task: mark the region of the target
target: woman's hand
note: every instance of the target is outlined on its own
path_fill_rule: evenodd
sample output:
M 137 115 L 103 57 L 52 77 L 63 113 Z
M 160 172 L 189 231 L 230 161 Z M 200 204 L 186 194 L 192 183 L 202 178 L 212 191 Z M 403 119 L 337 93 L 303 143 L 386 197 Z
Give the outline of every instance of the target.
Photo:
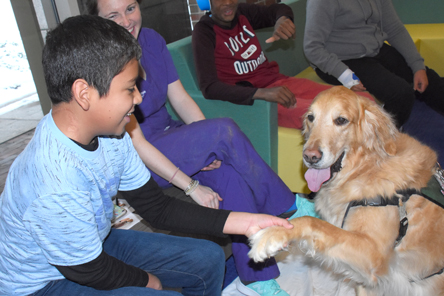
M 219 194 L 215 192 L 210 188 L 206 186 L 201 185 L 197 185 L 199 186 L 194 190 L 194 192 L 190 194 L 191 198 L 197 203 L 202 206 L 217 209 L 219 208 L 219 202 L 223 200 L 219 195 Z
M 216 159 L 212 163 L 205 167 L 200 170 L 204 171 L 209 171 L 220 168 L 221 164 L 221 161 Z

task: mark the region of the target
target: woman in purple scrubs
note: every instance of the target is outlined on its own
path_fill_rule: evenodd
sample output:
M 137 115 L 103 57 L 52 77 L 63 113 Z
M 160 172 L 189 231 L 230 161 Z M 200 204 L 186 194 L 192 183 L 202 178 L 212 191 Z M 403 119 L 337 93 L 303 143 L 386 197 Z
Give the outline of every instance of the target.
M 184 190 L 198 203 L 204 206 L 255 213 L 263 213 L 278 215 L 295 208 L 295 196 L 271 168 L 259 156 L 248 139 L 235 123 L 230 118 L 206 119 L 198 106 L 183 88 L 164 39 L 154 30 L 141 27 L 141 16 L 138 2 L 134 0 L 95 0 L 87 2 L 88 13 L 97 15 L 114 21 L 127 29 L 138 40 L 143 52 L 140 62 L 145 73 L 138 83 L 138 87 L 143 99 L 135 114 L 140 127 L 135 121 L 128 125 L 127 129 L 139 154 L 160 186 L 166 188 L 173 184 Z M 233 237 L 232 249 L 238 273 L 242 280 L 251 282 L 272 280 L 279 275 L 279 270 L 273 258 L 265 264 L 252 264 L 247 255 L 249 247 L 245 237 Z M 167 97 L 182 121 L 173 120 L 165 108 Z

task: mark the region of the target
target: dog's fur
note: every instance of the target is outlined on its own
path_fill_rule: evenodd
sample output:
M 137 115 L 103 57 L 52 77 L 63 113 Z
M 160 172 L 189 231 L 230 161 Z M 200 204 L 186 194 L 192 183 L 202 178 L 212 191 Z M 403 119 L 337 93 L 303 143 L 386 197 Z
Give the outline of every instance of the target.
M 291 230 L 281 227 L 271 227 L 260 231 L 250 239 L 252 248 L 249 254 L 255 261 L 262 261 L 287 247 L 293 242 L 297 242 L 300 249 L 324 267 L 355 282 L 359 295 L 444 295 L 444 273 L 423 279 L 444 267 L 444 210 L 440 207 L 419 195 L 412 195 L 406 203 L 406 210 L 409 223 L 407 233 L 398 246 L 394 246 L 399 230 L 400 220 L 397 206 L 360 206 L 351 208 L 341 230 L 341 226 L 348 203 L 355 200 L 370 199 L 377 196 L 392 197 L 398 190 L 410 188 L 419 189 L 426 186 L 433 173 L 433 169 L 437 160 L 436 153 L 408 135 L 398 132 L 390 116 L 375 103 L 341 86 L 337 86 L 319 94 L 304 117 L 304 133 L 306 141 L 304 148 L 304 164 L 317 169 L 331 167 L 344 152 L 341 171 L 333 174 L 330 180 L 323 184 L 315 199 L 315 207 L 323 220 L 307 216 L 294 219 L 290 221 L 295 227 Z M 311 161 L 312 157 L 319 158 L 316 162 Z

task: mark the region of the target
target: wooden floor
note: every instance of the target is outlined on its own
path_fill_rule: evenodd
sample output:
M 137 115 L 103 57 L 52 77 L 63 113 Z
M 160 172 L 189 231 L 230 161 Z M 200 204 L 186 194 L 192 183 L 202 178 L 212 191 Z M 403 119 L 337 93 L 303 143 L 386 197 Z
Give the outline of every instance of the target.
M 0 192 L 3 192 L 4 187 L 8 171 L 11 165 L 15 159 L 23 150 L 31 139 L 34 133 L 35 128 L 31 130 L 13 138 L 4 142 L 0 144 Z

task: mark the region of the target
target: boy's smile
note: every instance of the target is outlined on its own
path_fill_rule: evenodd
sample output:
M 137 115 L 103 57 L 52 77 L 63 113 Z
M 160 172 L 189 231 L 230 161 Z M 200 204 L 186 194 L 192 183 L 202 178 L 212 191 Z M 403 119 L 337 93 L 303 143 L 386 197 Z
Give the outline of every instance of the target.
M 130 116 L 134 111 L 135 105 L 142 103 L 142 98 L 137 88 L 136 83 L 139 72 L 139 65 L 138 61 L 134 59 L 127 64 L 121 73 L 115 76 L 112 80 L 108 94 L 100 98 L 98 94 L 91 102 L 90 114 L 92 123 L 96 126 L 92 127 L 92 128 L 97 130 L 96 135 L 120 135 L 124 132 L 126 124 L 130 122 Z

